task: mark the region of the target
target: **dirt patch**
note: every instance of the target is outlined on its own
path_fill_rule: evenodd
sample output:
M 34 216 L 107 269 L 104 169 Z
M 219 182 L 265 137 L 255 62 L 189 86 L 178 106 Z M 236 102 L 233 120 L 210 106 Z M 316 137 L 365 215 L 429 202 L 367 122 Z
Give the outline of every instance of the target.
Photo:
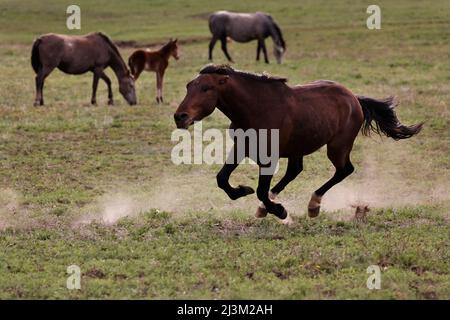
M 140 42 L 132 40 L 117 40 L 119 41 L 115 41 L 115 43 L 118 47 L 123 48 L 156 48 L 160 47 L 166 43 L 167 43 L 167 40 L 163 41 L 153 42 Z M 186 45 L 206 42 L 210 40 L 209 36 L 201 36 L 197 37 L 193 37 L 183 38 L 178 39 L 178 43 L 181 45 Z

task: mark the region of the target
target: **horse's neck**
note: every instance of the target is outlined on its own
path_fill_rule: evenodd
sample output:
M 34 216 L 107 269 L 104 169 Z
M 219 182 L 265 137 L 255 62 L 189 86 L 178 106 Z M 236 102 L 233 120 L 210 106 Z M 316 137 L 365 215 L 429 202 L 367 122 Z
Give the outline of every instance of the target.
M 109 50 L 111 50 L 110 55 L 110 67 L 112 68 L 116 75 L 119 79 L 125 76 L 127 72 L 127 68 L 122 58 L 112 49 Z
M 170 56 L 172 52 L 171 47 L 170 48 L 169 44 L 167 44 L 163 46 L 159 51 L 163 57 L 167 60 L 169 60 Z
M 218 109 L 224 113 L 231 121 L 234 124 L 239 128 L 246 128 L 251 126 L 251 121 L 252 115 L 258 114 L 258 111 L 254 103 L 254 94 L 251 93 L 243 89 L 243 86 L 236 84 L 234 86 L 230 86 L 221 96 L 219 99 Z
M 282 45 L 281 44 L 281 41 L 280 36 L 273 22 L 272 22 L 269 27 L 270 35 L 274 44 L 278 46 Z

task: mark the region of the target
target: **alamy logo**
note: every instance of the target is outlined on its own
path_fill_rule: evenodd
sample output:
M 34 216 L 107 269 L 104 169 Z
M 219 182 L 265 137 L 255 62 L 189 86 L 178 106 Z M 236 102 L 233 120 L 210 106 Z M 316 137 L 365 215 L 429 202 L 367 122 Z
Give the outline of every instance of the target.
M 71 15 L 67 17 L 66 24 L 66 25 L 69 30 L 76 30 L 74 29 L 80 30 L 81 28 L 81 10 L 79 6 L 77 5 L 71 5 L 67 7 L 66 13 Z
M 251 159 L 257 159 L 261 165 L 261 175 L 273 175 L 277 170 L 279 155 L 279 129 L 249 129 L 245 130 L 241 129 L 230 129 L 223 132 L 218 129 L 208 129 L 203 132 L 202 121 L 194 123 L 193 137 L 188 130 L 179 129 L 173 130 L 171 138 L 172 142 L 178 142 L 173 148 L 171 154 L 172 162 L 177 165 L 182 164 L 239 164 L 247 156 Z M 204 147 L 204 142 L 209 143 Z M 255 163 L 250 160 L 249 163 Z
M 81 289 L 81 271 L 79 266 L 75 265 L 71 265 L 67 267 L 67 272 L 69 276 L 66 281 L 66 285 L 67 289 L 72 290 Z
M 371 15 L 367 18 L 366 23 L 368 29 L 372 30 L 377 29 L 381 29 L 381 10 L 379 6 L 377 5 L 371 5 L 367 8 L 366 12 Z
M 366 284 L 368 289 L 371 290 L 377 289 L 377 290 L 381 289 L 381 271 L 379 266 L 377 265 L 370 265 L 367 269 L 367 274 L 371 274 L 368 278 Z

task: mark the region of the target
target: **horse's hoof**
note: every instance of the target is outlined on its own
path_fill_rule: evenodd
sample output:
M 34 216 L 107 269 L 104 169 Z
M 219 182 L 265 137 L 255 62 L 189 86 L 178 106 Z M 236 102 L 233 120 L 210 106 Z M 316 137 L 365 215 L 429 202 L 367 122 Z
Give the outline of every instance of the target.
M 110 100 L 109 102 L 108 100 L 108 105 L 111 106 L 115 105 L 114 104 L 112 100 Z
M 268 212 L 263 203 L 261 203 L 258 207 L 256 211 L 255 216 L 257 218 L 262 218 L 266 217 Z
M 320 212 L 320 206 L 313 208 L 308 208 L 308 215 L 310 218 L 314 218 L 318 216 Z
M 35 102 L 34 101 L 33 106 L 36 107 L 40 106 L 40 102 Z
M 240 185 L 238 186 L 239 192 L 243 195 L 241 196 L 245 196 L 255 193 L 254 189 L 248 186 Z
M 310 201 L 308 205 L 308 216 L 312 218 L 318 216 L 320 212 L 321 199 L 322 197 L 318 195 L 314 192 L 311 197 Z
M 269 199 L 273 201 L 274 200 L 275 200 L 278 194 L 276 193 L 271 192 L 273 191 L 269 191 L 268 198 L 269 196 Z
M 281 220 L 280 219 L 280 223 L 285 224 L 283 225 L 289 226 L 293 224 L 293 221 L 290 215 L 287 212 L 287 215 L 285 219 Z

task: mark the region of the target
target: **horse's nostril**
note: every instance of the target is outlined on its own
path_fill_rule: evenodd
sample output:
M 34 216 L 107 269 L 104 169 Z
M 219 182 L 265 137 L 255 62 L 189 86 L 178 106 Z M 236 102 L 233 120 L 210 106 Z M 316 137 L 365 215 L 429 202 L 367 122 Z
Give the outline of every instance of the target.
M 174 117 L 175 121 L 183 121 L 187 119 L 188 118 L 188 114 L 184 112 L 185 113 L 178 113 L 174 114 Z

